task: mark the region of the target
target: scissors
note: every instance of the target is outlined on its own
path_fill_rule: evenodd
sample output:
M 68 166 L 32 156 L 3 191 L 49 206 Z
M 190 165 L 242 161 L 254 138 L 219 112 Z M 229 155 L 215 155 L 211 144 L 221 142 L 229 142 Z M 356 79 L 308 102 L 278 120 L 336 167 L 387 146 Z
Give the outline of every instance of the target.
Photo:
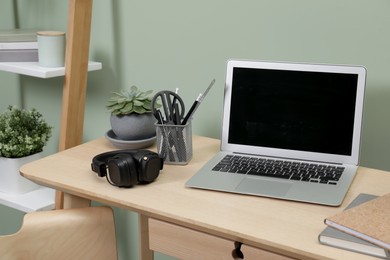
M 152 99 L 151 108 L 152 106 L 152 112 L 156 118 L 159 124 L 167 124 L 180 125 L 184 117 L 185 110 L 185 106 L 183 101 L 181 97 L 176 93 L 168 90 L 164 90 L 157 93 L 155 95 Z M 159 102 L 161 102 L 161 110 L 160 108 Z

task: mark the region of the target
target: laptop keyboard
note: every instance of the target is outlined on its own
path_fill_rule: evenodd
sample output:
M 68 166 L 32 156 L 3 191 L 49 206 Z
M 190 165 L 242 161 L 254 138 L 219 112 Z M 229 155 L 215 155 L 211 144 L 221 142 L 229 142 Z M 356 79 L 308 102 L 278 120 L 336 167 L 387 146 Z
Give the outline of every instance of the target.
M 268 159 L 235 155 L 226 155 L 213 169 L 213 171 L 226 172 L 241 174 L 256 175 L 256 176 L 269 177 L 293 180 L 326 184 L 336 185 L 342 174 L 345 168 L 340 166 L 327 165 L 304 162 L 282 161 L 284 160 Z

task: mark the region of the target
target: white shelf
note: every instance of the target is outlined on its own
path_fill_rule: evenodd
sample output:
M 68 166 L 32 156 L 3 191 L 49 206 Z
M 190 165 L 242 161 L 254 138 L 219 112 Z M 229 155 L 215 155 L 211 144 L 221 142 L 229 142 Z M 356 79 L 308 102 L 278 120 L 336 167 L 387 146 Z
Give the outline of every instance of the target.
M 49 78 L 61 76 L 65 75 L 65 67 L 51 68 L 42 67 L 38 65 L 38 62 L 0 62 L 0 71 L 5 71 L 25 75 L 42 78 Z M 102 69 L 102 64 L 99 62 L 89 61 L 88 66 L 88 71 L 93 71 Z
M 55 205 L 55 190 L 45 187 L 43 187 L 36 190 L 27 193 L 21 194 L 11 194 L 0 192 L 0 204 L 25 212 L 41 211 L 54 209 Z

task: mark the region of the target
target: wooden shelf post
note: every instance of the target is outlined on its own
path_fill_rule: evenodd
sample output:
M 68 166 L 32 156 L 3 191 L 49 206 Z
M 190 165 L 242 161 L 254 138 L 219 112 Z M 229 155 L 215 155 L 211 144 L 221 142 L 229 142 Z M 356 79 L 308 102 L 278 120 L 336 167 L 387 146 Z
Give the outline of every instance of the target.
M 65 74 L 63 90 L 61 123 L 59 149 L 61 151 L 73 147 L 82 143 L 85 103 L 88 72 L 88 62 L 90 39 L 91 22 L 92 12 L 92 0 L 69 0 L 67 38 L 65 64 Z M 57 191 L 56 198 L 56 208 L 63 208 L 63 194 Z

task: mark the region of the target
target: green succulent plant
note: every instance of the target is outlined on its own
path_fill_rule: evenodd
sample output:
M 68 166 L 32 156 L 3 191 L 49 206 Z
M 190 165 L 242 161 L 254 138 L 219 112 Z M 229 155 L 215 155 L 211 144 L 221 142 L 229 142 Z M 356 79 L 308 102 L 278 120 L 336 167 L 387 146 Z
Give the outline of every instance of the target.
M 147 113 L 152 111 L 151 103 L 152 99 L 151 94 L 154 91 L 150 90 L 144 92 L 139 90 L 136 86 L 132 86 L 129 90 L 123 90 L 120 92 L 113 92 L 114 95 L 110 98 L 109 98 L 106 106 L 109 111 L 114 115 L 125 115 L 133 113 L 142 114 Z
M 41 152 L 51 136 L 52 131 L 52 127 L 46 123 L 41 113 L 40 113 L 35 109 L 30 110 L 20 109 L 15 106 L 9 106 L 7 110 L 0 115 L 0 156 L 10 158 L 18 158 L 27 156 Z

